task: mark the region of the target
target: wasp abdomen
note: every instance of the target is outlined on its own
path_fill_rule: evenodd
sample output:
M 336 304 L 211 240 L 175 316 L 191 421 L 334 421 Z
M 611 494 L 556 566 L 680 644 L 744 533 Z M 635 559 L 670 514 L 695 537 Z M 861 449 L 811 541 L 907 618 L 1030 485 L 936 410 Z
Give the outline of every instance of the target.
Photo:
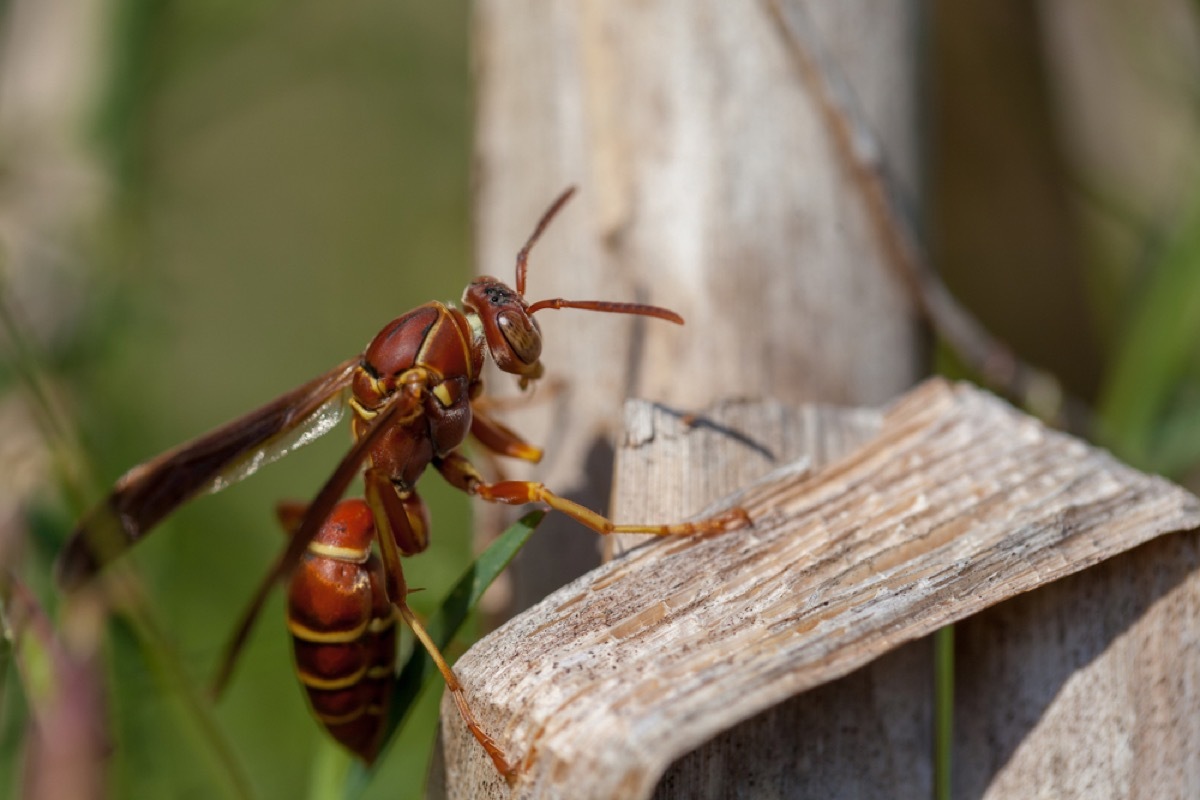
M 383 731 L 392 685 L 396 644 L 394 612 L 386 594 L 382 566 L 369 547 L 375 528 L 369 507 L 361 499 L 341 502 L 319 533 L 292 577 L 288 595 L 288 626 L 292 635 L 297 675 L 305 688 L 314 715 L 335 739 L 369 763 L 375 758 Z

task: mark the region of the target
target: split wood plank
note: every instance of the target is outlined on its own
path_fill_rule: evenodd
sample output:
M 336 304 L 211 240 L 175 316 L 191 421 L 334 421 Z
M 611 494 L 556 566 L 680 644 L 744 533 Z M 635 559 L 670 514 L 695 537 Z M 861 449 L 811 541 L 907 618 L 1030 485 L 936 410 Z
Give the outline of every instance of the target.
M 558 591 L 472 648 L 456 667 L 485 726 L 524 766 L 513 797 L 647 798 L 671 763 L 738 723 L 807 690 L 847 675 L 893 649 L 1008 598 L 1074 573 L 1170 531 L 1200 527 L 1200 500 L 1162 479 L 1141 474 L 1095 448 L 1055 432 L 975 388 L 932 380 L 909 392 L 886 411 L 878 435 L 843 458 L 810 473 L 776 472 L 727 501 L 742 505 L 755 521 L 752 529 L 729 534 L 656 542 L 634 550 Z M 446 793 L 453 797 L 506 797 L 511 793 L 444 703 Z M 654 492 L 653 465 L 681 439 L 678 417 L 639 437 L 647 470 L 623 456 L 620 469 Z M 697 470 L 715 465 L 692 459 Z
M 933 655 L 927 639 L 905 644 L 843 677 L 794 697 L 736 725 L 673 763 L 663 776 L 654 795 L 657 800 L 729 797 L 789 799 L 829 797 L 833 786 L 838 796 L 885 800 L 897 797 L 930 797 L 933 792 Z M 613 509 L 619 519 L 678 520 L 745 486 L 781 465 L 797 476 L 823 468 L 878 435 L 883 419 L 883 411 L 810 404 L 797 406 L 776 402 L 729 401 L 694 419 L 643 401 L 626 403 L 625 440 L 618 458 Z M 644 543 L 648 537 L 628 536 L 613 544 Z

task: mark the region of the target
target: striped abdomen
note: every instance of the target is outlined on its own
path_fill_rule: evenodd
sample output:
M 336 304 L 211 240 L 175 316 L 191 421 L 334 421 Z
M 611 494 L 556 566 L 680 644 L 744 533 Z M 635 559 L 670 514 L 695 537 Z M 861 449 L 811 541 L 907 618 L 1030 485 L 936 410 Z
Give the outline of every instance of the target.
M 291 579 L 288 594 L 288 626 L 293 638 L 296 667 L 300 682 L 305 686 L 313 713 L 334 738 L 369 764 L 376 756 L 387 717 L 392 684 L 396 647 L 395 616 L 386 594 L 381 561 L 370 551 L 375 529 L 370 508 L 362 499 L 342 501 L 320 530 Z

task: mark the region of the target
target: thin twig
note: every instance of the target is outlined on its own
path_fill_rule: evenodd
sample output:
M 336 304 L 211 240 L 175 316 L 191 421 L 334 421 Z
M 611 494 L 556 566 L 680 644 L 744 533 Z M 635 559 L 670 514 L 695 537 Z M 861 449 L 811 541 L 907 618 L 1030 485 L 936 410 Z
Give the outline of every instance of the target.
M 817 35 L 801 4 L 766 0 L 767 10 L 779 30 L 805 84 L 814 99 L 832 139 L 837 156 L 858 187 L 875 232 L 887 258 L 932 328 L 989 387 L 1011 398 L 1032 413 L 1078 433 L 1090 430 L 1091 411 L 1082 401 L 1067 395 L 1057 376 L 1021 360 L 1009 346 L 991 334 L 951 293 L 931 267 L 931 260 L 900 209 L 894 184 L 886 170 L 882 146 L 856 103 L 847 81 L 822 49 Z

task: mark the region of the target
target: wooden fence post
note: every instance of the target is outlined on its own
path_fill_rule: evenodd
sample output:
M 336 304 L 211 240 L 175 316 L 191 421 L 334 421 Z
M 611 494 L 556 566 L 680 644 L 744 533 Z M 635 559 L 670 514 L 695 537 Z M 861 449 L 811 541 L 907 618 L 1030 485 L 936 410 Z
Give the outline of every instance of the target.
M 543 209 L 564 186 L 577 183 L 581 192 L 559 216 L 531 255 L 529 296 L 638 300 L 672 307 L 688 320 L 682 330 L 656 321 L 570 311 L 542 313 L 545 365 L 564 389 L 509 417 L 513 426 L 547 448 L 546 460 L 534 474 L 554 488 L 594 508 L 606 507 L 621 403 L 631 395 L 695 409 L 729 397 L 770 397 L 785 401 L 877 405 L 915 382 L 926 358 L 906 294 L 875 240 L 861 195 L 833 153 L 829 132 L 798 69 L 780 13 L 803 14 L 841 70 L 884 146 L 889 166 L 905 187 L 916 187 L 915 95 L 915 4 L 856 2 L 615 2 L 484 0 L 475 5 L 473 53 L 476 88 L 475 200 L 476 270 L 509 279 L 515 253 Z M 519 609 L 596 563 L 594 536 L 566 520 L 553 518 L 515 565 Z M 492 393 L 510 391 L 511 378 L 498 375 L 488 385 Z M 480 512 L 492 531 L 503 521 Z
M 450 797 L 595 798 L 754 797 L 919 797 L 931 794 L 930 702 L 919 690 L 905 694 L 894 684 L 929 685 L 925 637 L 952 622 L 962 627 L 960 712 L 967 712 L 956 755 L 958 795 L 967 796 L 1192 796 L 1196 783 L 1198 639 L 1194 585 L 1200 499 L 1162 479 L 1139 473 L 1097 449 L 1052 430 L 977 389 L 933 379 L 903 395 L 879 414 L 763 403 L 725 404 L 697 416 L 645 404 L 633 407 L 619 461 L 619 508 L 668 517 L 724 480 L 743 480 L 789 453 L 809 454 L 730 498 L 754 520 L 752 529 L 718 535 L 651 542 L 567 585 L 472 648 L 456 665 L 482 723 L 521 766 L 509 788 L 444 700 L 444 788 Z
M 926 354 L 904 289 L 876 240 L 860 194 L 834 154 L 829 131 L 796 65 L 780 12 L 804 14 L 848 79 L 901 184 L 916 190 L 915 4 L 789 0 L 730 4 L 712 0 L 657 3 L 483 0 L 475 5 L 473 54 L 476 84 L 475 217 L 477 271 L 508 278 L 515 253 L 545 206 L 566 185 L 577 184 L 581 191 L 537 245 L 530 262 L 529 296 L 635 300 L 669 306 L 688 320 L 682 330 L 658 321 L 567 311 L 541 314 L 547 371 L 562 386 L 506 420 L 547 451 L 545 462 L 532 473 L 552 488 L 594 509 L 607 507 L 622 403 L 633 395 L 695 410 L 729 397 L 770 397 L 786 402 L 820 401 L 861 405 L 878 404 L 912 384 L 922 372 Z M 598 563 L 595 536 L 553 514 L 513 567 L 516 609 L 526 608 L 553 589 Z M 879 694 L 927 698 L 927 683 L 914 684 L 885 665 L 871 678 Z M 480 509 L 480 525 L 494 532 L 512 518 L 504 510 Z M 507 375 L 491 378 L 488 391 L 511 385 Z
M 800 18 L 814 31 L 885 150 L 884 162 L 901 186 L 916 187 L 913 99 L 915 4 L 765 0 L 759 4 L 482 1 L 476 5 L 477 137 L 476 231 L 479 270 L 502 276 L 544 205 L 566 184 L 579 183 L 582 194 L 539 245 L 531 265 L 530 296 L 631 299 L 671 306 L 688 318 L 687 329 L 580 313 L 569 320 L 543 316 L 547 368 L 566 388 L 513 417 L 513 425 L 547 447 L 548 462 L 535 474 L 574 499 L 600 509 L 607 499 L 616 411 L 623 397 L 638 394 L 689 411 L 732 396 L 872 405 L 896 395 L 920 373 L 923 355 L 904 295 L 872 233 L 861 193 L 831 149 L 829 134 L 787 50 L 797 45 L 782 21 Z M 959 627 L 954 796 L 1021 797 L 1040 795 L 1192 796 L 1200 779 L 1195 683 L 1196 533 L 1156 540 L 1104 564 L 967 618 Z M 728 773 L 730 752 L 762 745 L 761 731 L 775 729 L 777 746 L 815 755 L 810 778 L 854 775 L 853 796 L 929 795 L 929 653 L 918 641 L 771 710 L 672 766 L 658 790 L 661 797 L 692 796 Z M 594 539 L 568 522 L 551 519 L 524 560 L 516 606 L 523 607 L 589 564 Z M 718 469 L 686 502 L 660 509 L 674 519 L 735 484 Z M 1069 536 L 1076 521 L 1069 509 L 1050 529 Z M 646 506 L 620 502 L 618 516 Z

